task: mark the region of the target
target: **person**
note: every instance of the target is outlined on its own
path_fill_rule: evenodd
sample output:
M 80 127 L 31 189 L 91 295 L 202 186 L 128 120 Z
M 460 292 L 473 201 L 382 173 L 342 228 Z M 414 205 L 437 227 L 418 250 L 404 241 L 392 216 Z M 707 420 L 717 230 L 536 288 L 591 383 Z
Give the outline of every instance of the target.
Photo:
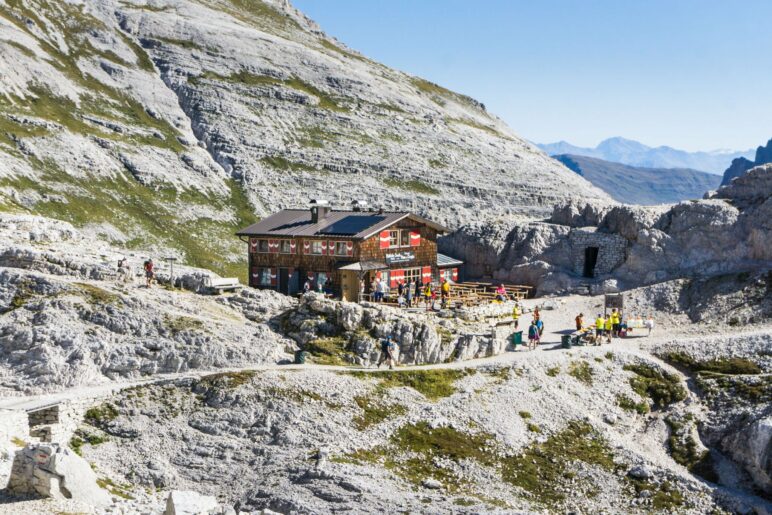
M 310 292 L 312 288 L 311 281 L 310 279 L 307 279 L 304 284 L 303 286 L 303 290 L 304 294 Z
M 147 258 L 149 259 L 144 262 L 144 267 L 146 282 L 146 288 L 150 288 L 154 278 L 154 264 L 151 258 Z
M 533 315 L 536 319 L 540 318 L 540 311 L 538 306 L 536 306 L 533 311 Z
M 405 297 L 406 307 L 408 308 L 412 307 L 413 291 L 413 285 L 411 280 L 408 280 L 405 287 Z
M 605 321 L 601 314 L 598 314 L 595 321 L 596 341 L 596 345 L 599 345 L 602 339 L 604 333 Z
M 581 331 L 583 327 L 583 313 L 581 313 L 575 318 L 576 328 L 577 331 Z
M 398 284 L 398 297 L 402 297 L 404 292 L 404 283 L 401 279 Z
M 613 328 L 612 317 L 610 316 L 605 319 L 604 324 L 604 335 L 605 333 L 607 339 L 606 342 L 610 344 L 612 341 Z
M 534 319 L 537 328 L 539 332 L 539 336 L 541 337 L 543 335 L 544 325 L 543 321 L 538 317 Z
M 517 329 L 519 324 L 519 318 L 522 313 L 519 303 L 515 303 L 515 304 L 512 311 L 512 318 L 514 322 L 515 329 Z
M 397 362 L 397 358 L 399 349 L 396 341 L 392 337 L 389 342 L 389 348 L 388 346 L 389 356 L 389 370 L 393 370 L 394 366 Z
M 529 350 L 535 350 L 538 343 L 540 339 L 540 335 L 538 329 L 535 318 L 531 323 L 528 330 L 528 342 L 529 340 L 528 346 Z
M 398 307 L 403 309 L 404 307 L 405 309 L 406 302 L 404 294 L 400 293 L 397 299 Z
M 443 278 L 441 286 L 441 305 L 443 309 L 446 308 L 449 301 L 450 295 L 450 285 L 449 281 L 445 278 Z
M 433 308 L 432 299 L 433 294 L 431 284 L 430 282 L 427 282 L 425 286 L 424 293 L 424 300 L 426 304 L 426 310 L 428 311 Z
M 324 284 L 324 293 L 327 295 L 332 295 L 333 293 L 333 284 L 331 278 L 327 278 Z
M 420 279 L 416 279 L 415 283 L 415 287 L 414 298 L 417 306 L 419 304 L 421 299 L 422 299 L 423 294 L 422 289 L 422 285 Z
M 388 362 L 391 358 L 391 347 L 390 349 L 391 344 L 392 336 L 388 335 L 385 339 L 381 340 L 381 355 L 378 362 L 377 367 L 378 369 L 383 363 Z
M 647 336 L 650 336 L 651 332 L 653 329 L 655 325 L 654 321 L 650 314 L 648 314 L 646 319 L 644 323 L 644 325 L 648 330 Z
M 620 324 L 621 326 L 620 314 L 617 310 L 617 308 L 612 308 L 612 312 L 610 316 L 611 323 L 612 329 L 612 336 L 617 337 L 619 336 Z
M 499 285 L 499 286 L 496 290 L 496 300 L 503 302 L 507 300 L 508 300 L 507 292 L 505 287 L 503 283 Z
M 384 287 L 380 277 L 376 277 L 375 281 L 374 294 L 374 298 L 375 302 L 382 302 L 384 294 Z

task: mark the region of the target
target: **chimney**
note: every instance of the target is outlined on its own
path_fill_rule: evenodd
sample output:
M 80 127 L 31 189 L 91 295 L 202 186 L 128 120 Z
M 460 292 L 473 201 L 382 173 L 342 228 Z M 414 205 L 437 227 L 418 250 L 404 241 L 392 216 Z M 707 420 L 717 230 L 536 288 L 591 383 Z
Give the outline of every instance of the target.
M 327 218 L 328 215 L 331 209 L 327 200 L 317 199 L 313 199 L 310 201 L 311 221 L 313 223 L 317 223 Z
M 354 200 L 352 203 L 352 210 L 356 212 L 366 211 L 367 209 L 368 204 L 366 201 L 362 200 Z

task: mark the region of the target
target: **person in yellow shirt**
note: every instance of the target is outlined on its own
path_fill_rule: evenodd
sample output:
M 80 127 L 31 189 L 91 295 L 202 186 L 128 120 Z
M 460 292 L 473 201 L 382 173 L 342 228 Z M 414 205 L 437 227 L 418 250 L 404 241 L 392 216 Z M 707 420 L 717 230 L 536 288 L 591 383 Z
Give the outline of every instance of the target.
M 598 314 L 595 321 L 596 344 L 600 344 L 603 334 L 605 325 L 605 321 L 601 314 Z
M 512 319 L 513 319 L 515 323 L 515 327 L 517 330 L 519 323 L 519 318 L 522 312 L 520 307 L 518 303 L 515 303 L 515 304 L 512 311 Z
M 611 320 L 612 328 L 612 336 L 618 337 L 621 325 L 621 315 L 616 308 L 613 308 L 610 316 Z
M 611 343 L 612 339 L 613 325 L 612 321 L 612 317 L 609 316 L 609 317 L 605 319 L 604 328 L 604 335 L 605 333 L 607 339 L 607 343 Z

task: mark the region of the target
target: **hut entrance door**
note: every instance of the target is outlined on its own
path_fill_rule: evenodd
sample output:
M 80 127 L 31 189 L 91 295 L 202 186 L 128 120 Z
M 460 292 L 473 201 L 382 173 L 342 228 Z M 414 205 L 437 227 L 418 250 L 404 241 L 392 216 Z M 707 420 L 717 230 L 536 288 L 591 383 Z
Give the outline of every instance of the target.
M 356 272 L 352 271 L 346 270 L 341 272 L 341 276 L 342 296 L 344 300 L 354 302 L 358 301 L 359 285 L 359 281 Z
M 589 278 L 593 278 L 598 256 L 599 251 L 599 247 L 586 247 L 585 250 L 585 256 L 584 265 L 583 276 Z
M 290 294 L 289 287 L 290 277 L 288 268 L 279 268 L 279 291 L 286 295 Z

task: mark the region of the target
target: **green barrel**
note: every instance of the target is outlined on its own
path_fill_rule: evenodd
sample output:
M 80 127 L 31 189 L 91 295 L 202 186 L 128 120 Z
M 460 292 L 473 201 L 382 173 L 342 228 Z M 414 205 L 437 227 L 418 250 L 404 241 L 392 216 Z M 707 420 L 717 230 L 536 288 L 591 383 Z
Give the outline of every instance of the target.
M 521 344 L 523 343 L 522 336 L 523 331 L 517 331 L 512 334 L 512 344 L 516 346 Z
M 308 351 L 299 350 L 295 352 L 294 356 L 294 360 L 295 364 L 305 364 L 306 359 L 308 355 Z
M 571 335 L 562 335 L 561 338 L 561 344 L 562 348 L 571 348 Z

